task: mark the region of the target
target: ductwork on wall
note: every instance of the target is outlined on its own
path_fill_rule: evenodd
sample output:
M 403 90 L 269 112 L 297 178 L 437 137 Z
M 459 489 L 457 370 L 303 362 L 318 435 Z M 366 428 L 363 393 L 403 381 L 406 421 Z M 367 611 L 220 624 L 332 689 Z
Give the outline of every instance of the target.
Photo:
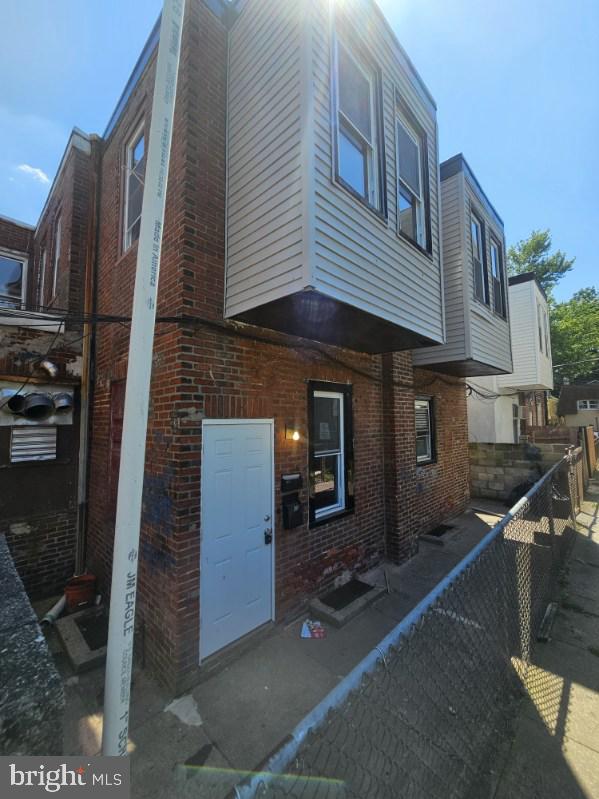
M 29 387 L 20 386 L 16 388 L 8 381 L 0 381 L 0 426 L 13 426 L 37 424 L 44 424 L 61 425 L 73 423 L 74 389 L 66 386 L 55 386 L 37 385 Z

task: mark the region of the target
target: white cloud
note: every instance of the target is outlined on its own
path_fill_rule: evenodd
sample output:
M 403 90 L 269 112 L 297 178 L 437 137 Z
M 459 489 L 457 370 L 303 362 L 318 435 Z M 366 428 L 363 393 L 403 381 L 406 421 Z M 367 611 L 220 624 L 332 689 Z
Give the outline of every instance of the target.
M 28 164 L 21 164 L 16 168 L 21 172 L 31 177 L 36 181 L 45 185 L 50 183 L 50 180 L 48 176 L 44 171 L 39 168 L 33 167 Z

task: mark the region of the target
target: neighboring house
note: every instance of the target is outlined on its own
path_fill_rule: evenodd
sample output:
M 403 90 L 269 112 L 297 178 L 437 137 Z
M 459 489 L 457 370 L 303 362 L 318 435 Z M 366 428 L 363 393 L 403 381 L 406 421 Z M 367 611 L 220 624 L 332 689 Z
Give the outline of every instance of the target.
M 585 384 L 565 384 L 561 387 L 557 412 L 562 419 L 567 427 L 575 427 L 592 425 L 595 431 L 599 432 L 599 381 L 592 381 Z
M 505 245 L 503 222 L 488 199 L 464 157 L 460 154 L 440 164 L 443 258 L 446 340 L 443 345 L 414 351 L 414 363 L 452 375 L 464 376 L 499 375 L 512 371 L 512 361 L 508 297 L 506 292 Z
M 445 248 L 451 251 L 451 213 L 458 213 L 458 244 L 443 278 L 436 105 L 374 1 L 331 4 L 326 0 L 249 0 L 235 4 L 189 0 L 183 42 L 166 209 L 155 338 L 141 533 L 138 610 L 148 664 L 175 690 L 194 680 L 205 660 L 259 627 L 298 612 L 310 597 L 388 558 L 399 563 L 417 551 L 418 536 L 465 508 L 469 497 L 465 376 L 504 373 L 511 368 L 502 225 L 462 158 L 443 184 L 459 184 L 455 209 L 443 210 Z M 154 29 L 98 147 L 98 205 L 88 218 L 98 240 L 93 272 L 95 314 L 87 560 L 105 596 L 109 593 L 131 309 L 159 25 Z M 471 260 L 474 215 L 480 224 L 477 259 Z M 450 275 L 459 285 L 457 302 Z
M 553 375 L 547 298 L 533 272 L 509 278 L 508 296 L 511 316 L 510 320 L 513 360 L 513 373 L 489 378 L 479 378 L 469 381 L 472 390 L 468 400 L 469 441 L 483 443 L 518 443 L 532 428 L 545 426 L 548 422 L 546 394 L 553 388 Z
M 0 532 L 5 533 L 13 558 L 30 596 L 35 598 L 60 593 L 74 569 L 78 498 L 79 398 L 83 354 L 82 325 L 84 278 L 88 267 L 90 234 L 91 141 L 79 131 L 73 131 L 37 227 L 0 217 Z

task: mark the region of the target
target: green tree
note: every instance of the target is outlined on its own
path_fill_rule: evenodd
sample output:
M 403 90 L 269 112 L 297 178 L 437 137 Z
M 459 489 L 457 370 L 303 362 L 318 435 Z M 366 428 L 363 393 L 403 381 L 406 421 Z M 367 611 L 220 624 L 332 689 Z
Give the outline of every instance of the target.
M 556 385 L 560 385 L 566 376 L 572 381 L 582 382 L 599 378 L 599 360 L 593 360 L 599 358 L 599 290 L 595 287 L 580 289 L 571 299 L 560 303 L 552 303 L 550 317 L 552 356 L 554 364 L 569 364 L 555 370 Z
M 516 275 L 528 272 L 534 272 L 541 285 L 548 295 L 561 278 L 573 268 L 575 258 L 568 259 L 564 253 L 559 250 L 550 254 L 552 243 L 550 230 L 534 230 L 529 238 L 509 247 L 507 257 L 508 271 L 510 275 Z

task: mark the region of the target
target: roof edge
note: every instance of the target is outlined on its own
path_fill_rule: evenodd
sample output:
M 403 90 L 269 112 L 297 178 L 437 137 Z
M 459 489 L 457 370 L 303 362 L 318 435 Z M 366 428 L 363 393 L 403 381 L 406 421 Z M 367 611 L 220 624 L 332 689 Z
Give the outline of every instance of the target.
M 440 181 L 442 182 L 460 172 L 464 173 L 474 185 L 475 190 L 479 193 L 481 199 L 486 205 L 498 224 L 504 229 L 504 224 L 503 220 L 489 199 L 469 164 L 462 153 L 458 153 L 440 164 Z

